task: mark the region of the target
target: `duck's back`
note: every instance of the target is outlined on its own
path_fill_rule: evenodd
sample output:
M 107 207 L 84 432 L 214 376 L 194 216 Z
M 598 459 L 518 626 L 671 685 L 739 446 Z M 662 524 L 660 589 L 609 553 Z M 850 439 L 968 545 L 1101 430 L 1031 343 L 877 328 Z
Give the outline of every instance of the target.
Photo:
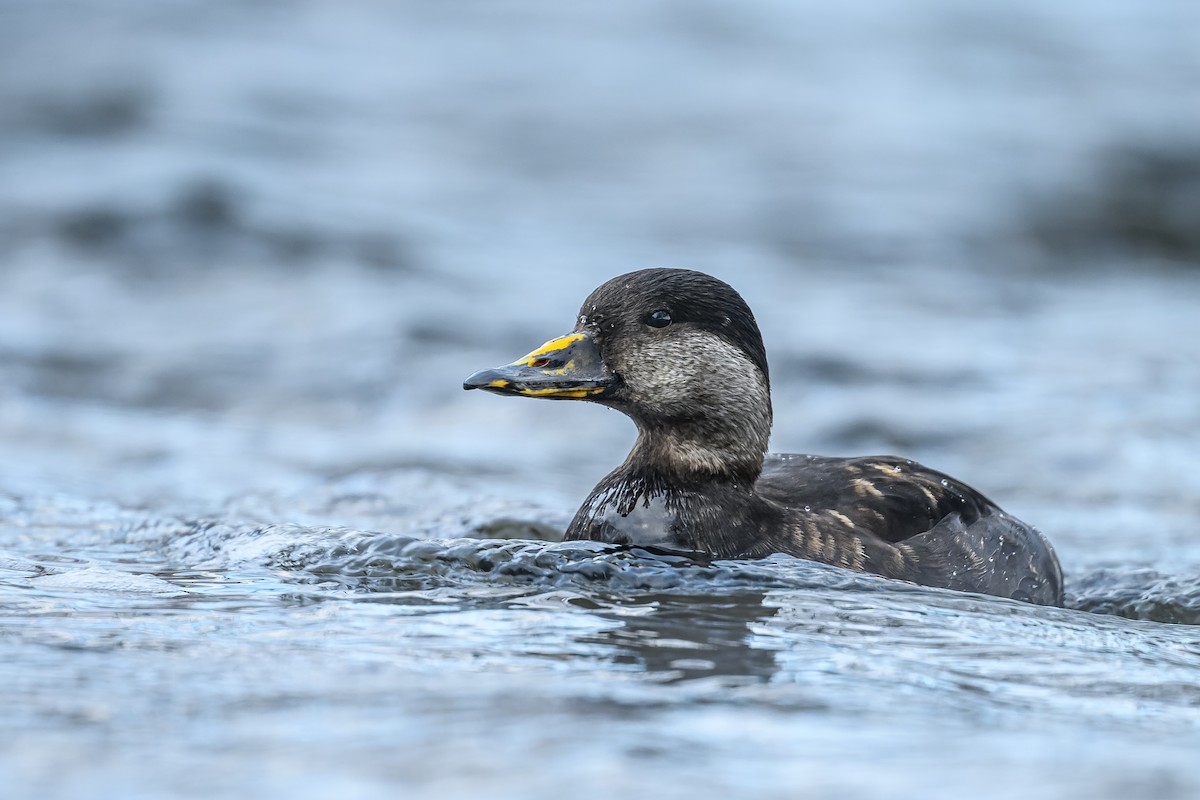
M 787 509 L 797 554 L 812 557 L 812 542 L 829 542 L 829 548 L 851 555 L 826 560 L 866 571 L 938 587 L 989 594 L 1043 604 L 1060 605 L 1062 598 L 1062 574 L 1056 557 L 1047 540 L 1034 528 L 1007 514 L 980 493 L 955 479 L 908 460 L 888 456 L 848 458 L 769 454 L 755 490 L 762 497 Z

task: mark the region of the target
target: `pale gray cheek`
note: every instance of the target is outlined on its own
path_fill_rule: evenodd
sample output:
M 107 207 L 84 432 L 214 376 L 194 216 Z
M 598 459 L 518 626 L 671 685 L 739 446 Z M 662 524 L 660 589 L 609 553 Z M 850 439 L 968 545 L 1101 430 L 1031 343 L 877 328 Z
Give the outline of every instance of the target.
M 753 366 L 740 351 L 717 337 L 706 334 L 689 333 L 681 336 L 664 336 L 649 342 L 638 342 L 629 348 L 623 366 L 623 376 L 634 397 L 646 405 L 668 408 L 686 404 L 715 405 L 728 403 L 762 382 Z
M 688 402 L 700 393 L 701 383 L 694 368 L 683 368 L 676 365 L 662 367 L 645 375 L 643 379 L 647 395 L 663 405 L 675 405 Z
M 678 353 L 665 353 L 654 347 L 631 348 L 621 373 L 627 387 L 631 394 L 640 404 L 653 407 L 674 405 L 687 400 L 694 390 L 696 366 L 685 360 L 681 361 Z

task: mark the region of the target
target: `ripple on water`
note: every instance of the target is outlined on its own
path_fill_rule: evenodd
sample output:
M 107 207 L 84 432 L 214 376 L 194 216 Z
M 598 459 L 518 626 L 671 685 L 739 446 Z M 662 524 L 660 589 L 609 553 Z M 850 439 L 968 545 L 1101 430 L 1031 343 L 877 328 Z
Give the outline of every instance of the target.
M 1150 569 L 1121 569 L 1106 568 L 1090 571 L 1074 578 L 1069 585 L 1068 605 L 1079 609 L 1102 614 L 1108 614 L 1134 619 L 1193 625 L 1200 625 L 1200 576 L 1169 576 Z
M 820 671 L 825 681 L 904 678 L 932 689 L 952 689 L 1013 703 L 1042 693 L 1046 675 L 1055 675 L 1073 686 L 1059 700 L 1116 692 L 1200 704 L 1189 680 L 1146 675 L 1135 669 L 1112 670 L 1112 658 L 1170 669 L 1200 669 L 1198 629 L 1163 623 L 1196 623 L 1200 580 L 1141 570 L 1100 569 L 1068 577 L 1068 609 L 1055 609 L 916 586 L 780 555 L 756 561 L 714 561 L 698 556 L 622 548 L 595 542 L 547 542 L 524 539 L 439 538 L 329 526 L 160 518 L 111 505 L 60 504 L 52 526 L 31 524 L 53 500 L 6 498 L 8 541 L 17 547 L 0 555 L 0 579 L 48 598 L 66 592 L 91 596 L 165 598 L 219 595 L 231 581 L 254 587 L 260 602 L 372 602 L 398 605 L 569 611 L 621 622 L 621 633 L 601 636 L 609 645 L 673 681 L 736 673 L 783 675 L 800 682 Z M 770 655 L 768 666 L 736 665 L 748 639 Z M 547 523 L 510 517 L 506 508 L 494 524 L 518 531 Z M 458 521 L 459 532 L 472 531 L 489 521 L 478 516 Z M 60 545 L 82 533 L 71 558 L 62 558 Z M 1018 697 L 997 686 L 1024 686 Z
M 0 631 L 37 670 L 9 676 L 27 689 L 8 711 L 25 732 L 79 724 L 141 724 L 159 714 L 156 696 L 208 709 L 254 709 L 255 719 L 295 707 L 326 715 L 356 704 L 429 725 L 448 703 L 464 704 L 481 724 L 500 724 L 494 704 L 519 681 L 530 681 L 572 713 L 612 721 L 653 714 L 679 715 L 688 730 L 711 708 L 739 709 L 753 725 L 787 718 L 787 736 L 808 735 L 805 719 L 872 721 L 853 738 L 953 721 L 991 730 L 1018 728 L 1034 714 L 1041 725 L 1093 729 L 1183 731 L 1193 725 L 1200 702 L 1200 628 L 1089 612 L 1126 606 L 1137 593 L 1189 591 L 1190 583 L 1140 571 L 1093 571 L 1071 580 L 1072 608 L 1059 609 L 916 586 L 782 556 L 755 561 L 721 561 L 592 543 L 467 537 L 489 518 L 524 520 L 509 509 L 443 518 L 446 538 L 425 536 L 426 519 L 403 533 L 330 526 L 168 518 L 109 505 L 66 505 L 53 526 L 31 524 L 48 501 L 9 498 L 5 540 L 12 550 L 0 554 L 0 591 L 20 604 L 0 604 Z M 107 686 L 103 705 L 91 692 L 60 689 L 78 680 Z M 420 717 L 412 704 L 429 695 L 433 710 Z M 727 741 L 729 732 L 713 731 L 706 746 Z M 522 707 L 511 719 L 542 713 Z
M 214 570 L 255 567 L 275 570 L 279 579 L 295 586 L 328 585 L 363 593 L 364 600 L 378 593 L 489 585 L 527 586 L 534 590 L 567 587 L 614 593 L 644 591 L 715 594 L 764 589 L 841 590 L 914 594 L 933 602 L 945 597 L 973 597 L 879 578 L 780 555 L 756 561 L 712 561 L 696 555 L 658 553 L 588 542 L 551 542 L 511 537 L 534 531 L 540 539 L 562 525 L 560 519 L 539 517 L 537 511 L 484 502 L 471 514 L 444 513 L 435 518 L 409 520 L 411 533 L 389 533 L 334 526 L 161 518 L 108 504 L 60 503 L 58 498 L 5 498 L 8 536 L 35 554 L 69 534 L 72 553 L 86 557 L 88 541 L 104 552 L 116 544 L 187 569 Z M 1070 609 L 1164 623 L 1200 625 L 1200 576 L 1168 576 L 1151 570 L 1102 568 L 1067 574 L 1067 605 Z M 30 561 L 27 553 L 5 553 L 0 569 L 61 571 L 51 563 L 60 555 L 42 552 L 42 559 Z M 973 598 L 970 602 L 998 607 L 1002 600 Z M 433 527 L 444 528 L 451 538 L 429 536 Z M 1016 604 L 1025 617 L 1037 613 L 1027 605 Z

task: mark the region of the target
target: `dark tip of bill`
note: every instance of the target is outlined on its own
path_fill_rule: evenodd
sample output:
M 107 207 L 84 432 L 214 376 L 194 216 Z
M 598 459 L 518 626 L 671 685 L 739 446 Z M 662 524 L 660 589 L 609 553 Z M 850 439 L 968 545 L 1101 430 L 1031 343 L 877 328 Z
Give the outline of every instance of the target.
M 477 372 L 471 375 L 464 381 L 463 386 L 464 390 L 495 388 L 504 388 L 509 382 L 500 376 L 496 369 L 486 369 Z

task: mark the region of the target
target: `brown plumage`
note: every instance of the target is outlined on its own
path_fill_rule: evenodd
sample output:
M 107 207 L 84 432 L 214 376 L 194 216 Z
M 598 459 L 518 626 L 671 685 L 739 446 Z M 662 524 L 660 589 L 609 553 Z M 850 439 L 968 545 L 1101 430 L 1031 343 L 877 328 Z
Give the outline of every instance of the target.
M 754 317 L 740 296 L 729 285 L 699 272 L 653 268 L 620 276 L 599 287 L 582 305 L 573 334 L 552 341 L 511 365 L 474 374 L 463 385 L 503 394 L 589 400 L 621 410 L 634 421 L 640 434 L 627 460 L 596 485 L 571 522 L 565 537 L 703 552 L 719 558 L 754 558 L 780 553 L 931 586 L 984 593 L 1044 604 L 1062 604 L 1062 575 L 1051 545 L 1035 529 L 1008 515 L 980 493 L 950 477 L 907 460 L 888 456 L 849 458 L 765 454 L 772 418 L 766 353 Z

